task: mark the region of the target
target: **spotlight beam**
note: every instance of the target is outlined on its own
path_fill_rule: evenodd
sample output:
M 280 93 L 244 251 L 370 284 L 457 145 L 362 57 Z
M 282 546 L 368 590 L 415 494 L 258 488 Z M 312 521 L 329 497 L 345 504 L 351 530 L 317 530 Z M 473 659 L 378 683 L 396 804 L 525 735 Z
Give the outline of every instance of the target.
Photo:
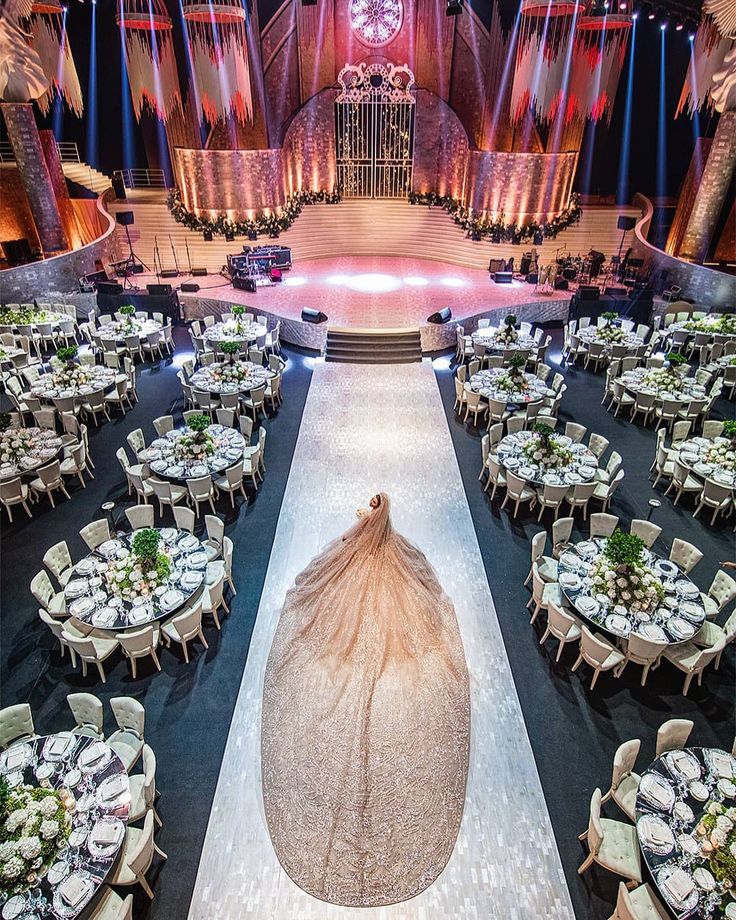
M 633 88 L 637 25 L 638 19 L 635 15 L 632 19 L 632 28 L 627 77 L 625 111 L 620 154 L 619 171 L 617 189 L 617 203 L 622 204 L 627 204 L 629 200 L 629 180 L 631 136 L 631 125 L 633 106 Z

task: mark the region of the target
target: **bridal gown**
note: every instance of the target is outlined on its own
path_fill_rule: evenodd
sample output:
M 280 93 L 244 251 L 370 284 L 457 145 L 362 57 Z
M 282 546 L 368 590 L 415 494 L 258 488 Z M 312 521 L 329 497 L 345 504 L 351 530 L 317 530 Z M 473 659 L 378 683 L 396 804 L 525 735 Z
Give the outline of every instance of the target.
M 341 905 L 368 906 L 398 902 L 416 896 L 437 878 L 451 855 L 462 819 L 468 764 L 470 720 L 468 672 L 454 609 L 424 554 L 392 529 L 388 497 L 381 493 L 381 504 L 308 564 L 287 594 L 265 671 L 262 724 L 262 779 L 265 814 L 275 851 L 285 871 L 303 889 L 318 898 Z

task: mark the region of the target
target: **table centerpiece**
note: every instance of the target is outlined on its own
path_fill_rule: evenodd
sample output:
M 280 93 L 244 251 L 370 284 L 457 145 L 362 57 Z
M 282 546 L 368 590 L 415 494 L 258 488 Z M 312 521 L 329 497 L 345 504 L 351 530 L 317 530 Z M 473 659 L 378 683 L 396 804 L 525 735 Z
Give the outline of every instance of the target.
M 548 471 L 566 467 L 572 462 L 572 452 L 555 437 L 554 429 L 543 423 L 535 423 L 532 434 L 524 444 L 521 452 L 527 461 Z
M 131 551 L 122 557 L 111 562 L 106 572 L 106 577 L 111 593 L 130 603 L 137 598 L 150 598 L 155 590 L 168 580 L 171 572 L 171 559 L 165 551 L 160 550 L 161 536 L 158 530 L 151 528 L 144 528 L 134 534 Z
M 616 344 L 623 343 L 626 339 L 626 333 L 620 325 L 614 325 L 615 321 L 619 319 L 619 314 L 614 311 L 607 311 L 601 314 L 601 318 L 605 319 L 605 324 L 597 329 L 597 338 L 601 339 L 609 344 Z
M 518 333 L 515 328 L 517 317 L 512 314 L 508 314 L 504 320 L 504 328 L 500 330 L 496 335 L 497 341 L 503 344 L 510 345 L 514 344 L 518 339 Z
M 174 455 L 177 461 L 204 461 L 208 456 L 212 456 L 216 451 L 216 443 L 214 438 L 207 430 L 211 422 L 210 418 L 203 414 L 198 414 L 189 417 L 186 430 L 177 438 L 174 447 Z
M 61 364 L 51 377 L 54 383 L 60 390 L 76 388 L 89 384 L 92 378 L 89 370 L 76 361 L 78 350 L 77 346 L 68 346 L 57 349 L 56 357 Z
M 11 427 L 12 417 L 9 413 L 0 413 L 0 463 L 7 464 L 17 464 L 20 459 L 27 454 L 32 442 L 32 436 L 27 429 Z
M 706 462 L 716 465 L 730 472 L 736 472 L 736 420 L 728 420 L 724 422 L 722 433 L 720 437 L 715 439 L 714 444 L 707 449 L 706 456 Z
M 635 535 L 625 533 L 618 528 L 607 541 L 603 552 L 594 559 L 591 570 L 591 584 L 594 591 L 607 597 L 611 606 L 620 605 L 632 612 L 645 612 L 654 609 L 662 603 L 664 596 L 664 590 L 661 583 L 651 568 L 646 565 L 643 557 L 644 541 Z

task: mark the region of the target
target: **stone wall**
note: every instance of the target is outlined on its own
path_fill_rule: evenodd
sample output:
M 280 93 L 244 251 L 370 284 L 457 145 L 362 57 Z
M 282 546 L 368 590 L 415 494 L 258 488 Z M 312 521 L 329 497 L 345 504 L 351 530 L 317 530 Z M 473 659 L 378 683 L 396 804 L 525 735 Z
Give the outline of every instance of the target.
M 531 220 L 549 219 L 564 210 L 569 203 L 578 155 L 573 152 L 554 154 L 513 153 L 472 150 L 468 153 L 463 203 L 477 215 L 484 214 L 496 219 L 503 214 L 507 222 L 527 223 Z
M 334 101 L 337 90 L 327 89 L 310 99 L 294 118 L 286 133 L 283 146 L 284 179 L 287 195 L 300 191 L 330 191 L 336 186 L 336 158 L 334 120 Z
M 286 200 L 282 149 L 250 150 L 207 150 L 175 148 L 173 165 L 175 181 L 181 192 L 183 204 L 198 216 L 214 218 L 224 212 L 232 219 L 248 219 L 263 211 L 274 210 L 284 205 Z
M 26 238 L 32 251 L 40 249 L 40 243 L 30 207 L 19 171 L 15 165 L 3 164 L 0 168 L 0 241 L 8 241 Z
M 651 273 L 651 284 L 658 293 L 677 284 L 682 290 L 681 297 L 694 301 L 697 306 L 704 308 L 733 309 L 736 302 L 736 277 L 699 265 L 690 263 L 670 255 L 650 244 L 646 239 L 653 213 L 652 203 L 644 196 L 639 194 L 634 197 L 634 203 L 641 206 L 643 215 L 635 229 L 635 236 L 632 246 L 632 256 L 644 259 L 644 270 Z
M 461 199 L 469 146 L 467 134 L 458 117 L 445 101 L 425 90 L 418 89 L 416 94 L 413 175 L 412 190 L 419 193 L 433 192 Z
M 72 292 L 78 290 L 80 277 L 95 270 L 95 260 L 101 260 L 104 264 L 109 263 L 114 244 L 115 220 L 104 210 L 102 199 L 98 199 L 98 206 L 107 225 L 106 233 L 98 239 L 84 247 L 41 261 L 0 271 L 0 303 L 28 302 L 35 298 L 41 301 L 59 299 L 54 295 L 60 292 Z

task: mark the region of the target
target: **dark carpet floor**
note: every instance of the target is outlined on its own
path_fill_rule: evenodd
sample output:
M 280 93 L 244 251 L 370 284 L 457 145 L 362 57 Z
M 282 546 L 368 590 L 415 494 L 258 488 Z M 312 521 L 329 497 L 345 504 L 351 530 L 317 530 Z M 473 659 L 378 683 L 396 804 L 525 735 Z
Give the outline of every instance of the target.
M 643 742 L 638 766 L 643 769 L 654 757 L 656 728 L 668 718 L 682 717 L 694 720 L 693 744 L 730 748 L 734 737 L 734 646 L 724 654 L 719 672 L 708 672 L 700 689 L 694 685 L 686 698 L 682 696 L 683 675 L 666 662 L 650 675 L 645 688 L 639 687 L 641 668 L 630 665 L 620 680 L 602 674 L 592 694 L 589 689 L 591 672 L 585 664 L 575 673 L 570 672 L 577 653 L 569 646 L 556 664 L 557 641 L 538 645 L 545 626 L 543 615 L 531 627 L 525 606 L 531 594 L 522 586 L 530 567 L 530 540 L 542 527 L 528 511 L 515 519 L 499 510 L 503 494 L 492 502 L 477 479 L 481 464 L 481 432 L 460 421 L 453 411 L 454 395 L 453 370 L 437 361 L 437 377 L 496 609 L 577 917 L 583 920 L 610 918 L 616 898 L 617 878 L 595 866 L 580 878 L 576 871 L 588 850 L 576 838 L 587 826 L 590 797 L 596 786 L 608 790 L 614 753 L 621 742 L 637 736 Z M 562 369 L 568 388 L 561 405 L 560 422 L 575 421 L 608 438 L 622 456 L 626 476 L 609 509 L 627 524 L 633 518 L 647 518 L 649 498 L 657 496 L 663 502 L 652 519 L 664 529 L 654 549 L 666 556 L 674 536 L 690 540 L 703 551 L 704 557 L 692 574 L 702 591 L 707 589 L 722 560 L 736 559 L 736 546 L 731 520 L 714 528 L 692 517 L 692 499 L 683 498 L 676 509 L 669 498 L 653 491 L 647 474 L 654 455 L 655 433 L 606 412 L 600 405 L 604 376 L 576 368 Z M 560 331 L 557 327 L 547 361 L 558 371 Z M 713 417 L 733 417 L 733 405 L 721 399 Z M 626 821 L 613 804 L 606 808 L 607 816 Z M 543 518 L 551 535 L 552 511 Z M 587 532 L 580 515 L 579 537 Z M 591 510 L 600 510 L 599 503 L 591 503 Z
M 100 504 L 112 496 L 119 517 L 127 503 L 124 477 L 113 455 L 129 431 L 142 426 L 148 440 L 153 437 L 152 418 L 182 406 L 175 364 L 145 365 L 139 374 L 140 403 L 126 416 L 91 432 L 96 479 L 84 490 L 74 486 L 71 501 L 62 500 L 56 511 L 35 510 L 33 522 L 2 523 L 0 671 L 3 705 L 29 700 L 38 731 L 55 731 L 72 724 L 64 696 L 77 689 L 90 689 L 105 701 L 118 694 L 134 695 L 146 706 L 146 736 L 157 754 L 161 814 L 165 825 L 156 837 L 169 862 L 151 873 L 156 899 L 151 905 L 141 891 L 136 892 L 135 918 L 185 920 L 231 716 L 242 675 L 311 374 L 311 358 L 289 348 L 284 407 L 265 423 L 268 433 L 266 481 L 237 516 L 230 513 L 227 498 L 219 505 L 235 547 L 235 580 L 238 591 L 220 635 L 212 625 L 205 630 L 210 650 L 197 649 L 189 667 L 176 652 L 162 652 L 162 675 L 145 662 L 138 680 L 133 682 L 123 659 L 115 659 L 106 685 L 73 671 L 41 624 L 28 585 L 49 545 L 66 538 L 75 559 L 85 553 L 78 529 L 100 515 Z M 589 671 L 570 672 L 574 652 L 567 650 L 558 666 L 553 661 L 554 648 L 539 647 L 540 627 L 530 627 L 523 582 L 529 567 L 529 539 L 541 526 L 526 516 L 514 521 L 484 494 L 477 480 L 480 463 L 480 434 L 454 418 L 452 374 L 438 361 L 437 377 L 513 673 L 578 919 L 610 917 L 615 896 L 615 878 L 593 868 L 582 880 L 575 873 L 585 851 L 576 838 L 586 825 L 591 790 L 609 782 L 613 753 L 620 742 L 636 735 L 643 740 L 641 766 L 652 756 L 657 725 L 671 716 L 682 715 L 695 720 L 694 742 L 730 747 L 733 735 L 734 654 L 726 653 L 719 674 L 710 673 L 685 699 L 681 696 L 682 676 L 664 663 L 641 690 L 638 669 L 633 667 L 620 682 L 603 675 L 593 695 L 588 689 Z M 606 436 L 623 455 L 626 478 L 610 510 L 624 518 L 645 517 L 652 492 L 646 476 L 654 448 L 654 434 L 609 415 L 599 406 L 604 378 L 570 368 L 561 418 L 577 421 Z M 706 553 L 694 574 L 701 588 L 707 588 L 721 560 L 736 557 L 733 535 L 728 524 L 714 529 L 692 518 L 688 507 L 675 509 L 667 498 L 653 519 L 665 528 L 662 552 L 676 534 L 690 539 Z M 186 344 L 184 330 L 177 330 L 179 363 Z M 732 414 L 732 406 L 724 402 L 718 407 L 722 415 Z M 108 730 L 115 727 L 108 709 Z
M 146 737 L 157 756 L 157 785 L 162 795 L 157 808 L 164 823 L 156 842 L 169 858 L 162 868 L 157 860 L 150 875 L 156 897 L 153 903 L 135 886 L 135 919 L 151 917 L 184 920 L 187 913 L 232 714 L 248 650 L 311 375 L 311 360 L 294 350 L 284 350 L 289 362 L 284 377 L 284 407 L 263 423 L 268 431 L 265 478 L 256 495 L 248 486 L 249 504 L 244 508 L 239 497 L 237 515 L 231 512 L 228 497 L 221 498 L 217 509 L 226 521 L 226 532 L 234 542 L 234 579 L 238 595 L 230 601 L 231 613 L 224 617 L 221 634 L 211 623 L 205 629 L 209 651 L 194 643 L 192 662 L 187 666 L 178 650 L 160 652 L 163 673 L 157 673 L 149 658 L 139 662 L 139 678 L 132 681 L 127 663 L 116 653 L 105 685 L 93 673 L 86 679 L 59 655 L 58 646 L 40 620 L 28 583 L 42 565 L 43 554 L 57 541 L 66 539 L 74 560 L 84 556 L 86 548 L 77 531 L 88 522 L 102 516 L 100 505 L 109 498 L 116 499 L 115 513 L 125 528 L 124 508 L 129 505 L 124 477 L 114 453 L 131 430 L 141 426 L 148 442 L 155 436 L 151 419 L 163 414 L 181 411 L 181 389 L 172 360 L 141 367 L 138 386 L 140 401 L 122 420 L 120 416 L 90 432 L 96 479 L 83 490 L 79 484 L 70 488 L 71 500 L 62 499 L 53 512 L 47 502 L 34 508 L 34 519 L 29 522 L 20 508 L 14 525 L 9 527 L 3 510 L 1 575 L 2 579 L 1 647 L 0 668 L 3 706 L 26 700 L 32 706 L 37 732 L 55 731 L 73 725 L 65 694 L 87 688 L 106 703 L 112 696 L 131 695 L 146 705 Z M 190 345 L 184 329 L 177 328 L 177 364 Z M 111 733 L 116 728 L 110 709 L 106 706 L 106 727 Z M 164 522 L 173 523 L 167 508 Z

